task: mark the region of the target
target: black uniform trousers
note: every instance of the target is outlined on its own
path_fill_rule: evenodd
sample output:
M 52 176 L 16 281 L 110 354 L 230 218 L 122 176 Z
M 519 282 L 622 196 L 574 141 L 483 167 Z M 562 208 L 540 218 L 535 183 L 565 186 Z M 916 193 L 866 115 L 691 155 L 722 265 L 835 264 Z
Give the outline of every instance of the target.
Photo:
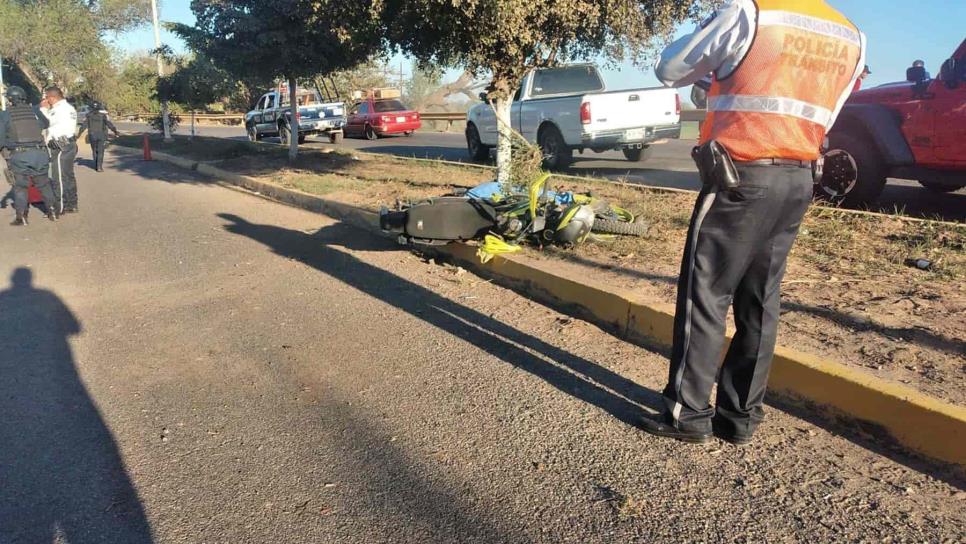
M 95 165 L 95 170 L 100 171 L 103 169 L 103 162 L 106 145 L 107 140 L 103 139 L 90 138 L 90 144 L 93 154 L 93 158 Z
M 706 187 L 699 195 L 690 224 L 679 278 L 669 379 L 663 397 L 672 423 L 681 430 L 708 432 L 713 427 L 727 434 L 750 435 L 765 416 L 762 406 L 775 345 L 779 318 L 780 285 L 788 255 L 812 196 L 813 183 L 810 169 L 790 166 L 738 165 L 742 185 L 733 192 Z M 729 305 L 733 305 L 737 331 L 720 366 L 725 339 L 726 317 Z M 715 408 L 711 406 L 710 397 L 716 381 L 718 385 Z
M 57 205 L 57 212 L 61 213 L 65 209 L 76 209 L 78 204 L 76 178 L 74 172 L 74 164 L 77 152 L 76 142 L 72 141 L 61 149 L 50 148 L 50 177 Z
M 56 202 L 47 173 L 31 175 L 14 171 L 14 209 L 22 214 L 27 211 L 29 204 L 28 191 L 31 181 L 41 194 L 48 209 L 56 211 Z

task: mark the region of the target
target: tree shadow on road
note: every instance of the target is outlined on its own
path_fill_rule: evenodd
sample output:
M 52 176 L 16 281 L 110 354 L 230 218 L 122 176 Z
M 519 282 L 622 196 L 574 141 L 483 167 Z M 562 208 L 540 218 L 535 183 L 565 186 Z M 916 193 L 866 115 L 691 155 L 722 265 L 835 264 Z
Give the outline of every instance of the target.
M 602 409 L 628 425 L 635 426 L 644 406 L 658 411 L 661 405 L 660 394 L 582 358 L 446 298 L 391 273 L 363 262 L 353 256 L 328 246 L 339 246 L 362 251 L 385 251 L 399 248 L 392 241 L 360 232 L 357 228 L 338 223 L 311 234 L 270 225 L 255 224 L 233 214 L 218 214 L 232 223 L 225 227 L 228 231 L 251 238 L 267 246 L 281 256 L 298 260 L 336 278 L 369 295 L 384 301 L 447 332 L 470 342 L 487 352 L 542 379 L 561 391 Z M 963 485 L 962 476 L 954 468 L 922 458 L 898 445 L 883 432 L 862 423 L 827 414 L 817 407 L 778 395 L 771 395 L 769 404 L 820 427 L 828 429 L 859 446 L 881 454 L 918 471 L 928 473 L 958 487 Z M 660 352 L 658 348 L 639 343 L 641 347 Z
M 13 272 L 11 288 L 0 292 L 0 542 L 29 544 L 54 541 L 75 544 L 112 542 L 137 544 L 153 542 L 152 533 L 137 494 L 128 476 L 116 444 L 78 374 L 68 338 L 81 332 L 81 325 L 63 301 L 54 293 L 34 287 L 31 270 L 19 267 Z
M 334 249 L 329 245 L 337 245 L 360 250 L 393 248 L 393 243 L 342 225 L 332 226 L 315 235 L 271 225 L 255 224 L 233 214 L 222 213 L 218 216 L 232 223 L 224 227 L 230 232 L 248 237 L 265 245 L 281 256 L 298 260 L 359 290 L 406 312 L 452 335 L 470 342 L 482 350 L 538 377 L 563 392 L 598 407 L 628 425 L 636 425 L 645 405 L 657 410 L 661 403 L 659 394 L 609 370 L 553 345 L 384 270 L 366 263 L 347 253 Z

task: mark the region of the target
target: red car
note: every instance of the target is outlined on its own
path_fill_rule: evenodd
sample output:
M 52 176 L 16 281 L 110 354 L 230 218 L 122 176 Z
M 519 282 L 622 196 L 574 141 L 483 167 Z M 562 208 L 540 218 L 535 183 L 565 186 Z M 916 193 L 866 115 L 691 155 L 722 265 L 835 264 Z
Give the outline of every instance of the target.
M 875 201 L 883 189 L 888 178 L 914 179 L 927 189 L 941 193 L 955 191 L 966 186 L 966 41 L 963 41 L 949 59 L 943 63 L 938 78 L 929 80 L 923 67 L 911 68 L 907 71 L 907 81 L 862 90 L 852 94 L 829 134 L 829 150 L 825 156 L 825 172 L 816 189 L 819 196 L 851 206 L 865 206 Z
M 363 137 L 372 140 L 385 136 L 399 134 L 410 136 L 421 127 L 421 121 L 418 113 L 408 108 L 397 98 L 379 98 L 370 94 L 370 96 L 355 104 L 351 109 L 344 129 L 346 136 L 355 137 Z

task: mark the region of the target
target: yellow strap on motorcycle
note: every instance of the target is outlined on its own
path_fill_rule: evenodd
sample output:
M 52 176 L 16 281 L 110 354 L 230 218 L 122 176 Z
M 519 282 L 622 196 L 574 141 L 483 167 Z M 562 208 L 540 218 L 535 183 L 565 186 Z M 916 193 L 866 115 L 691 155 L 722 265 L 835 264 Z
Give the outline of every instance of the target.
M 618 217 L 624 221 L 629 222 L 634 222 L 635 216 L 630 211 L 620 207 L 612 205 L 611 209 Z
M 489 262 L 495 255 L 502 254 L 513 253 L 521 251 L 522 247 L 518 245 L 509 243 L 499 236 L 492 234 L 485 235 L 483 243 L 478 247 L 477 255 L 483 264 Z
M 529 187 L 529 203 L 530 217 L 535 219 L 538 201 L 541 193 L 546 182 L 550 178 L 550 173 L 545 173 L 533 180 Z

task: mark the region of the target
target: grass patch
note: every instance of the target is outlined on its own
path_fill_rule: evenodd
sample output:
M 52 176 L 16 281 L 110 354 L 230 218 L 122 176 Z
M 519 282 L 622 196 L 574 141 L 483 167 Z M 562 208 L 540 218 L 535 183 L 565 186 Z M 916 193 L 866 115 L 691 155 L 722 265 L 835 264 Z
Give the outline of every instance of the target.
M 444 194 L 458 187 L 469 187 L 495 178 L 494 170 L 470 164 L 463 165 L 362 154 L 349 150 L 303 149 L 294 163 L 287 160 L 287 150 L 282 146 L 216 138 L 176 136 L 171 142 L 163 142 L 159 136 L 152 136 L 151 146 L 155 150 L 203 161 L 218 161 L 220 167 L 318 195 L 340 194 L 341 199 L 374 209 L 401 199 L 418 199 Z M 807 212 L 791 260 L 805 266 L 810 276 L 868 279 L 907 276 L 911 282 L 956 280 L 966 275 L 966 227 L 927 221 L 905 221 L 898 217 L 856 214 L 815 205 Z M 605 261 L 631 255 L 643 266 L 666 267 L 670 274 L 676 269 L 695 199 L 695 194 L 662 191 L 640 186 L 595 179 L 552 176 L 547 185 L 554 190 L 590 193 L 632 211 L 653 226 L 649 239 L 619 237 L 610 242 L 582 246 L 576 250 L 551 250 L 551 254 L 571 259 L 578 255 Z M 910 258 L 926 258 L 933 264 L 928 271 L 913 270 L 903 263 Z M 122 136 L 116 143 L 140 148 L 141 136 Z
M 223 160 L 246 156 L 257 156 L 267 158 L 286 156 L 287 150 L 279 146 L 271 146 L 254 143 L 247 141 L 197 136 L 192 139 L 186 136 L 175 135 L 170 142 L 165 142 L 160 135 L 149 135 L 151 150 L 200 161 Z M 143 146 L 143 135 L 124 135 L 113 141 L 116 145 L 139 148 Z
M 283 186 L 296 189 L 310 194 L 323 195 L 346 191 L 359 191 L 364 189 L 368 183 L 362 180 L 345 176 L 330 174 L 320 175 L 312 173 L 294 172 L 280 172 L 278 176 L 272 177 L 272 181 Z

